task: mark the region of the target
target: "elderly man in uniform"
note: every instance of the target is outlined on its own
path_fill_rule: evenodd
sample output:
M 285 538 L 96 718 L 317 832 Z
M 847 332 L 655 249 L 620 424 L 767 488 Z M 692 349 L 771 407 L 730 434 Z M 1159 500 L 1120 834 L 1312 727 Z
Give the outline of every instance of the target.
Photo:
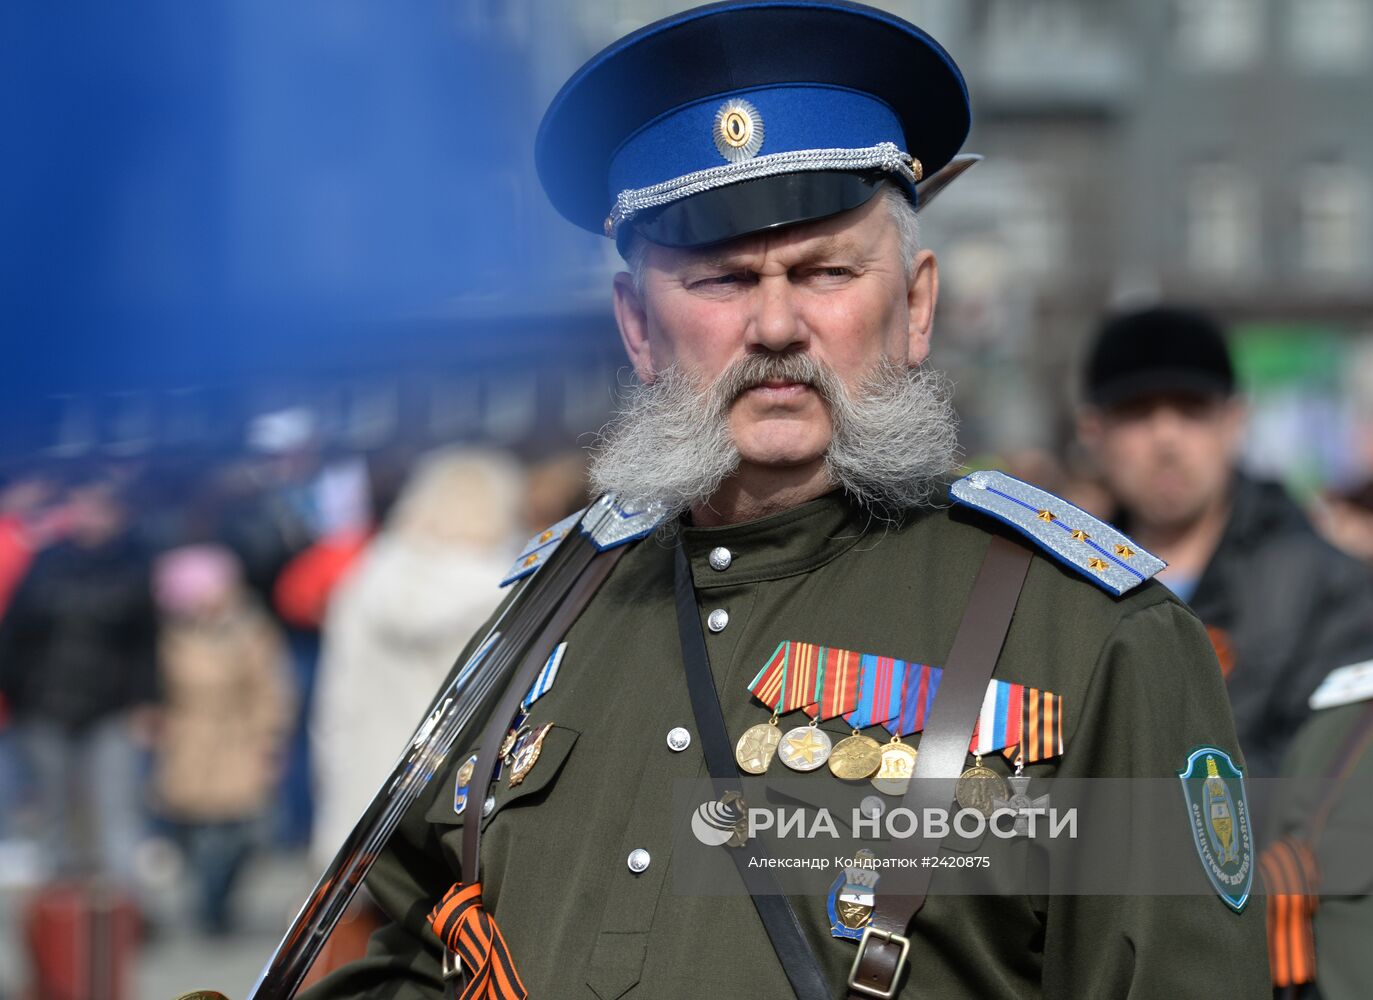
M 331 975 L 309 997 L 760 998 L 1257 997 L 1267 992 L 1262 912 L 1238 893 L 1165 897 L 928 895 L 923 884 L 877 885 L 871 911 L 850 922 L 830 917 L 824 896 L 687 894 L 674 884 L 674 782 L 770 769 L 812 782 L 867 781 L 911 804 L 917 781 L 882 788 L 880 774 L 925 778 L 947 804 L 959 776 L 1044 778 L 1194 778 L 1201 751 L 1231 804 L 1243 802 L 1242 766 L 1218 669 L 1204 630 L 1183 604 L 1149 578 L 1162 564 L 1118 532 L 1058 499 L 996 472 L 948 482 L 955 459 L 954 419 L 943 380 L 927 367 L 939 279 L 934 254 L 919 247 L 915 215 L 958 152 L 971 118 L 960 71 L 934 40 L 903 20 L 855 3 L 724 3 L 681 13 L 614 43 L 571 78 L 546 113 L 536 154 L 551 201 L 571 222 L 615 239 L 630 268 L 614 280 L 615 317 L 640 385 L 605 435 L 592 475 L 630 514 L 652 503 L 659 528 L 622 554 L 534 680 L 513 681 L 484 729 L 507 735 L 494 779 L 476 765 L 486 736 L 470 729 L 391 839 L 368 884 L 394 923 L 377 933 L 366 958 Z M 927 715 L 902 692 L 877 705 L 871 663 L 939 688 Z M 561 524 L 535 538 L 510 577 L 550 582 Z M 1192 854 L 1189 810 L 1180 793 L 1166 834 Z M 1225 864 L 1250 870 L 1249 841 L 1242 837 Z M 768 724 L 797 709 L 810 709 L 815 725 Z M 795 677 L 816 662 L 830 665 L 811 689 Z

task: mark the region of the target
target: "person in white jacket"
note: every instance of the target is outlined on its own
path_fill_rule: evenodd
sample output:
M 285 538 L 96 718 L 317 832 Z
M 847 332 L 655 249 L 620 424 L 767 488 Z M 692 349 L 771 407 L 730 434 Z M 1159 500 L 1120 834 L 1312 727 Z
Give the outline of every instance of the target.
M 325 868 L 387 775 L 466 639 L 492 612 L 503 592 L 496 586 L 525 538 L 525 476 L 514 459 L 500 452 L 474 449 L 446 449 L 422 459 L 378 535 L 332 597 L 325 619 L 319 685 L 310 726 L 317 805 L 310 855 L 317 870 Z

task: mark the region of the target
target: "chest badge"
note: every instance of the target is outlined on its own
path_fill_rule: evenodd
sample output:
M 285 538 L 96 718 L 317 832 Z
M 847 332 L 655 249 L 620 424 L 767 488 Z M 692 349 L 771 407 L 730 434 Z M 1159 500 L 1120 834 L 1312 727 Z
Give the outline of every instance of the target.
M 454 800 L 453 807 L 455 814 L 461 815 L 464 811 L 468 800 L 470 786 L 473 778 L 478 757 L 478 754 L 472 754 L 459 768 L 456 774 Z
M 526 734 L 514 750 L 512 758 L 512 767 L 508 787 L 513 788 L 522 783 L 538 761 L 544 739 L 554 726 L 551 722 L 546 724 Z
M 848 866 L 832 885 L 827 904 L 832 936 L 836 938 L 859 941 L 871 919 L 876 901 L 876 888 L 879 876 L 874 869 L 875 855 L 866 848 L 855 853 L 852 864 Z

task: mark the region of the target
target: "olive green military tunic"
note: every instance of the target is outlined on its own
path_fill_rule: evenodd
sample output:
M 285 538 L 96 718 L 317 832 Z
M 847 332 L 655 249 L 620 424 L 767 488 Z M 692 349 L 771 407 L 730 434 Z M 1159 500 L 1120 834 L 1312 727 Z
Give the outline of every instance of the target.
M 520 786 L 498 781 L 483 833 L 481 877 L 485 907 L 498 921 L 533 1000 L 673 1000 L 677 998 L 785 998 L 793 995 L 748 897 L 687 894 L 673 884 L 673 781 L 707 775 L 684 680 L 674 612 L 671 544 L 651 535 L 629 550 L 570 632 L 556 683 L 531 709 L 530 725 L 553 724 L 538 761 Z M 782 640 L 799 640 L 937 665 L 945 662 L 991 533 L 1006 530 L 975 510 L 922 508 L 895 527 L 874 521 L 836 493 L 789 511 L 737 526 L 683 529 L 703 621 L 722 610 L 706 642 L 731 741 L 770 714 L 746 686 Z M 1269 995 L 1262 906 L 1234 913 L 1216 897 L 931 896 L 915 921 L 904 998 L 1256 998 Z M 1211 743 L 1239 758 L 1220 674 L 1202 626 L 1166 589 L 1152 581 L 1117 599 L 1046 556 L 1034 558 L 994 676 L 1065 696 L 1064 755 L 1026 768 L 1031 776 L 1174 777 L 1191 747 Z M 424 916 L 460 875 L 461 825 L 482 815 L 481 802 L 453 812 L 454 773 L 479 737 L 461 737 L 448 763 L 406 818 L 367 883 L 396 924 L 377 933 L 368 958 L 329 977 L 309 998 L 439 998 L 439 949 Z M 839 998 L 857 944 L 832 937 L 823 894 L 791 899 Z M 678 726 L 692 734 L 691 746 L 674 753 L 665 737 Z M 648 866 L 636 874 L 625 862 L 635 849 L 648 852 Z M 836 781 L 823 767 L 806 780 Z M 825 727 L 846 736 L 841 721 Z M 1187 822 L 1179 794 L 1178 824 Z
M 1373 854 L 1368 848 L 1373 826 L 1373 753 L 1364 744 L 1335 796 L 1320 834 L 1316 857 L 1325 884 L 1312 922 L 1316 959 L 1316 982 L 1321 1000 L 1362 1000 L 1373 993 Z M 1296 835 L 1306 840 L 1312 819 L 1335 788 L 1332 775 L 1352 733 L 1370 708 L 1366 700 L 1317 711 L 1300 729 L 1284 761 L 1281 773 L 1292 799 L 1282 804 L 1275 826 L 1277 835 Z

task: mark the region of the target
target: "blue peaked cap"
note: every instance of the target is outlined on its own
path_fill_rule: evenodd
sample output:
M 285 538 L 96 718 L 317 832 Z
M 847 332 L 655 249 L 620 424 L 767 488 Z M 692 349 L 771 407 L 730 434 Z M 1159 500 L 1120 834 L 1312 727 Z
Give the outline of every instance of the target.
M 576 72 L 554 98 L 542 122 L 536 142 L 536 164 L 542 184 L 556 209 L 578 227 L 619 239 L 636 230 L 654 242 L 680 246 L 704 245 L 767 228 L 819 218 L 860 205 L 885 183 L 897 183 L 915 201 L 917 182 L 944 167 L 958 153 L 970 126 L 969 100 L 963 77 L 948 53 L 920 29 L 886 12 L 841 0 L 738 0 L 695 8 L 647 26 L 607 47 Z

